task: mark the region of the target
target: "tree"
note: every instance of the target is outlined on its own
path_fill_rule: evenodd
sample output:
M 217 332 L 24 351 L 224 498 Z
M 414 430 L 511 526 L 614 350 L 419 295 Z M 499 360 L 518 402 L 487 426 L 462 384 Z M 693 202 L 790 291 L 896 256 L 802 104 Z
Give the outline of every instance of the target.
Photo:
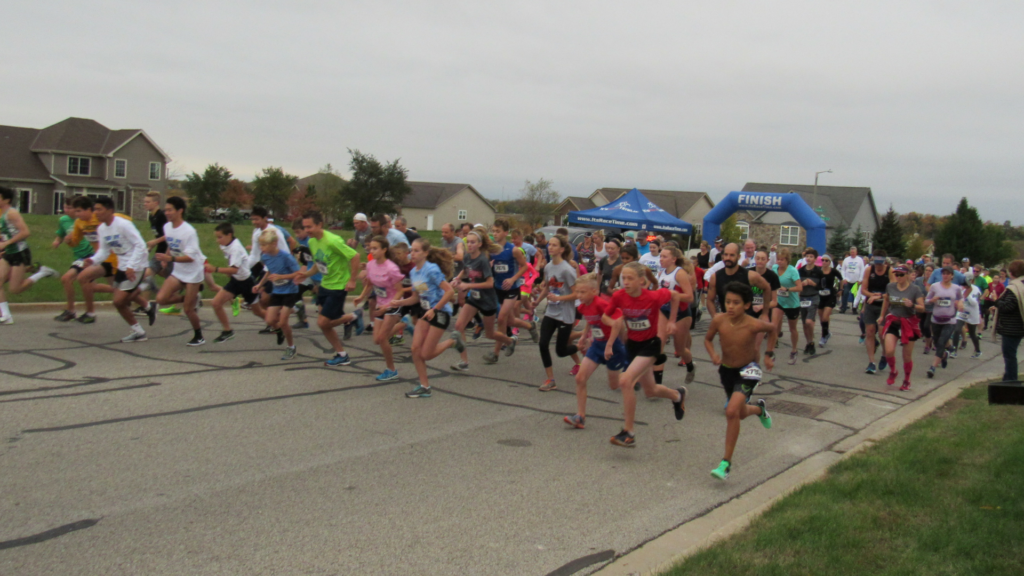
M 253 196 L 244 182 L 236 179 L 232 179 L 227 182 L 227 187 L 221 195 L 218 203 L 219 207 L 226 208 L 238 207 L 251 208 L 253 204 Z
M 182 187 L 188 194 L 190 202 L 200 208 L 213 207 L 218 205 L 221 194 L 225 191 L 232 176 L 231 172 L 218 164 L 208 165 L 202 176 L 194 172 L 186 176 Z
M 970 258 L 972 262 L 983 262 L 986 251 L 985 244 L 985 231 L 984 226 L 975 208 L 971 207 L 964 196 L 959 203 L 955 212 L 947 218 L 946 222 L 937 233 L 935 239 L 936 254 L 952 254 L 958 259 L 965 257 Z
M 870 245 L 868 241 L 868 235 L 863 230 L 859 224 L 855 232 L 850 238 L 850 245 L 857 248 L 859 255 L 867 255 L 870 251 L 869 249 Z
M 288 213 L 288 201 L 293 191 L 297 177 L 284 173 L 282 169 L 277 167 L 269 167 L 262 170 L 253 180 L 253 200 L 255 205 L 266 206 L 275 216 L 282 217 Z
M 183 216 L 185 220 L 191 223 L 203 223 L 207 221 L 207 215 L 202 206 L 194 202 L 188 202 Z
M 381 213 L 392 214 L 398 211 L 405 197 L 411 192 L 411 188 L 406 184 L 407 170 L 399 164 L 399 158 L 384 165 L 372 155 L 364 154 L 357 150 L 348 149 L 351 156 L 350 165 L 351 179 L 344 187 L 342 194 L 347 209 L 352 212 L 362 212 L 368 215 Z
M 723 238 L 723 246 L 732 243 L 740 243 L 741 231 L 737 224 L 738 220 L 737 215 L 733 214 L 723 222 L 720 228 L 719 237 Z
M 560 201 L 560 193 L 553 189 L 553 181 L 542 178 L 535 182 L 526 180 L 520 194 L 519 200 L 516 207 L 516 213 L 521 213 L 525 222 L 533 226 L 542 225 L 552 214 Z
M 879 226 L 876 230 L 873 236 L 874 249 L 883 248 L 889 256 L 893 257 L 902 258 L 906 250 L 903 228 L 900 224 L 898 215 L 895 212 L 891 205 L 889 209 L 883 217 Z
M 1005 230 L 1001 225 L 989 224 L 984 227 L 984 243 L 986 251 L 981 257 L 980 262 L 990 266 L 1000 264 L 1012 259 L 1016 256 L 1016 251 L 1012 243 L 1006 239 Z
M 927 251 L 924 245 L 923 240 L 919 234 L 914 234 L 906 240 L 906 245 L 907 247 L 905 253 L 906 258 L 916 261 L 924 255 Z
M 828 241 L 826 251 L 835 258 L 841 259 L 847 252 L 852 243 L 849 234 L 849 228 L 844 224 L 840 224 L 833 232 L 831 237 Z
M 315 178 L 315 183 L 310 185 L 314 187 L 315 197 L 315 206 L 324 216 L 325 222 L 332 223 L 346 219 L 360 210 L 352 210 L 349 214 L 347 209 L 344 194 L 346 182 L 335 168 L 329 163 L 320 168 Z

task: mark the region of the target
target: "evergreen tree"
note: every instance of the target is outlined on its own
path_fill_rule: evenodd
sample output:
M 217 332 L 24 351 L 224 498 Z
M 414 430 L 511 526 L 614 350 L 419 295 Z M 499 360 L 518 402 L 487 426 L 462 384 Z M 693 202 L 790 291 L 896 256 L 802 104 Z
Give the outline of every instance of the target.
M 399 164 L 397 159 L 384 165 L 372 155 L 364 154 L 357 150 L 349 150 L 351 156 L 350 167 L 351 179 L 344 187 L 342 194 L 352 213 L 358 211 L 370 215 L 382 213 L 392 214 L 397 212 L 407 194 L 411 192 L 411 188 L 406 184 L 407 170 Z
M 870 252 L 869 248 L 868 235 L 863 230 L 859 224 L 855 232 L 850 238 L 849 244 L 857 248 L 860 255 L 868 255 Z
M 898 217 L 891 205 L 889 209 L 884 215 L 878 228 L 873 235 L 873 244 L 876 249 L 880 248 L 885 250 L 888 255 L 892 257 L 902 258 L 906 250 L 906 246 L 903 238 L 904 234 Z
M 940 255 L 948 253 L 953 254 L 957 261 L 965 257 L 969 258 L 973 262 L 980 262 L 985 260 L 987 255 L 985 229 L 976 209 L 970 206 L 964 196 L 960 202 L 955 212 L 948 217 L 935 236 L 935 253 Z
M 831 237 L 828 241 L 826 249 L 829 254 L 836 258 L 841 260 L 847 252 L 851 245 L 851 239 L 849 235 L 849 228 L 844 224 L 840 224 L 832 233 Z

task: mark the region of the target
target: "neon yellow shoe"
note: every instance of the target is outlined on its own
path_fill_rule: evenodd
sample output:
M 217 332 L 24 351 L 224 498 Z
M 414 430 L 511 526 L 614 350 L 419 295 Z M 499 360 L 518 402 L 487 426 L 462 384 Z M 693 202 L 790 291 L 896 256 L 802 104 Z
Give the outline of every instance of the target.
M 232 302 L 232 314 L 235 318 L 240 314 L 241 308 L 241 297 L 235 297 Z
M 176 305 L 173 305 L 168 307 L 159 309 L 160 314 L 171 315 L 180 315 L 181 311 L 180 307 Z

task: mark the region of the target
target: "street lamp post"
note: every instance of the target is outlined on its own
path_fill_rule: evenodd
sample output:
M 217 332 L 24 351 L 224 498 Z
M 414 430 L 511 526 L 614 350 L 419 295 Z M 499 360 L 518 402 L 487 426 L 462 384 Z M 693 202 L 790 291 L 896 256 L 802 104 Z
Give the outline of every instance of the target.
M 832 173 L 832 169 L 827 169 L 829 170 L 815 172 L 815 176 L 813 193 L 812 198 L 812 210 L 817 212 L 816 201 L 817 190 L 818 180 L 819 175 L 823 173 Z M 819 217 L 821 216 L 819 212 Z

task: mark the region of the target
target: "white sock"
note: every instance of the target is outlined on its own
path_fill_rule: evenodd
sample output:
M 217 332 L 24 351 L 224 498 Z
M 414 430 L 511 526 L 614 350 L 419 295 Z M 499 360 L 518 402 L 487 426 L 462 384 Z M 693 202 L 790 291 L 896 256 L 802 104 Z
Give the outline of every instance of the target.
M 40 270 L 34 274 L 29 277 L 29 280 L 34 283 L 37 282 L 44 277 L 48 276 L 48 272 L 44 270 Z
M 131 328 L 135 333 L 140 334 L 140 335 L 145 333 L 143 329 L 139 323 L 137 323 L 133 325 L 132 324 Z
M 0 316 L 5 317 L 10 317 L 11 315 L 8 302 L 0 302 Z

